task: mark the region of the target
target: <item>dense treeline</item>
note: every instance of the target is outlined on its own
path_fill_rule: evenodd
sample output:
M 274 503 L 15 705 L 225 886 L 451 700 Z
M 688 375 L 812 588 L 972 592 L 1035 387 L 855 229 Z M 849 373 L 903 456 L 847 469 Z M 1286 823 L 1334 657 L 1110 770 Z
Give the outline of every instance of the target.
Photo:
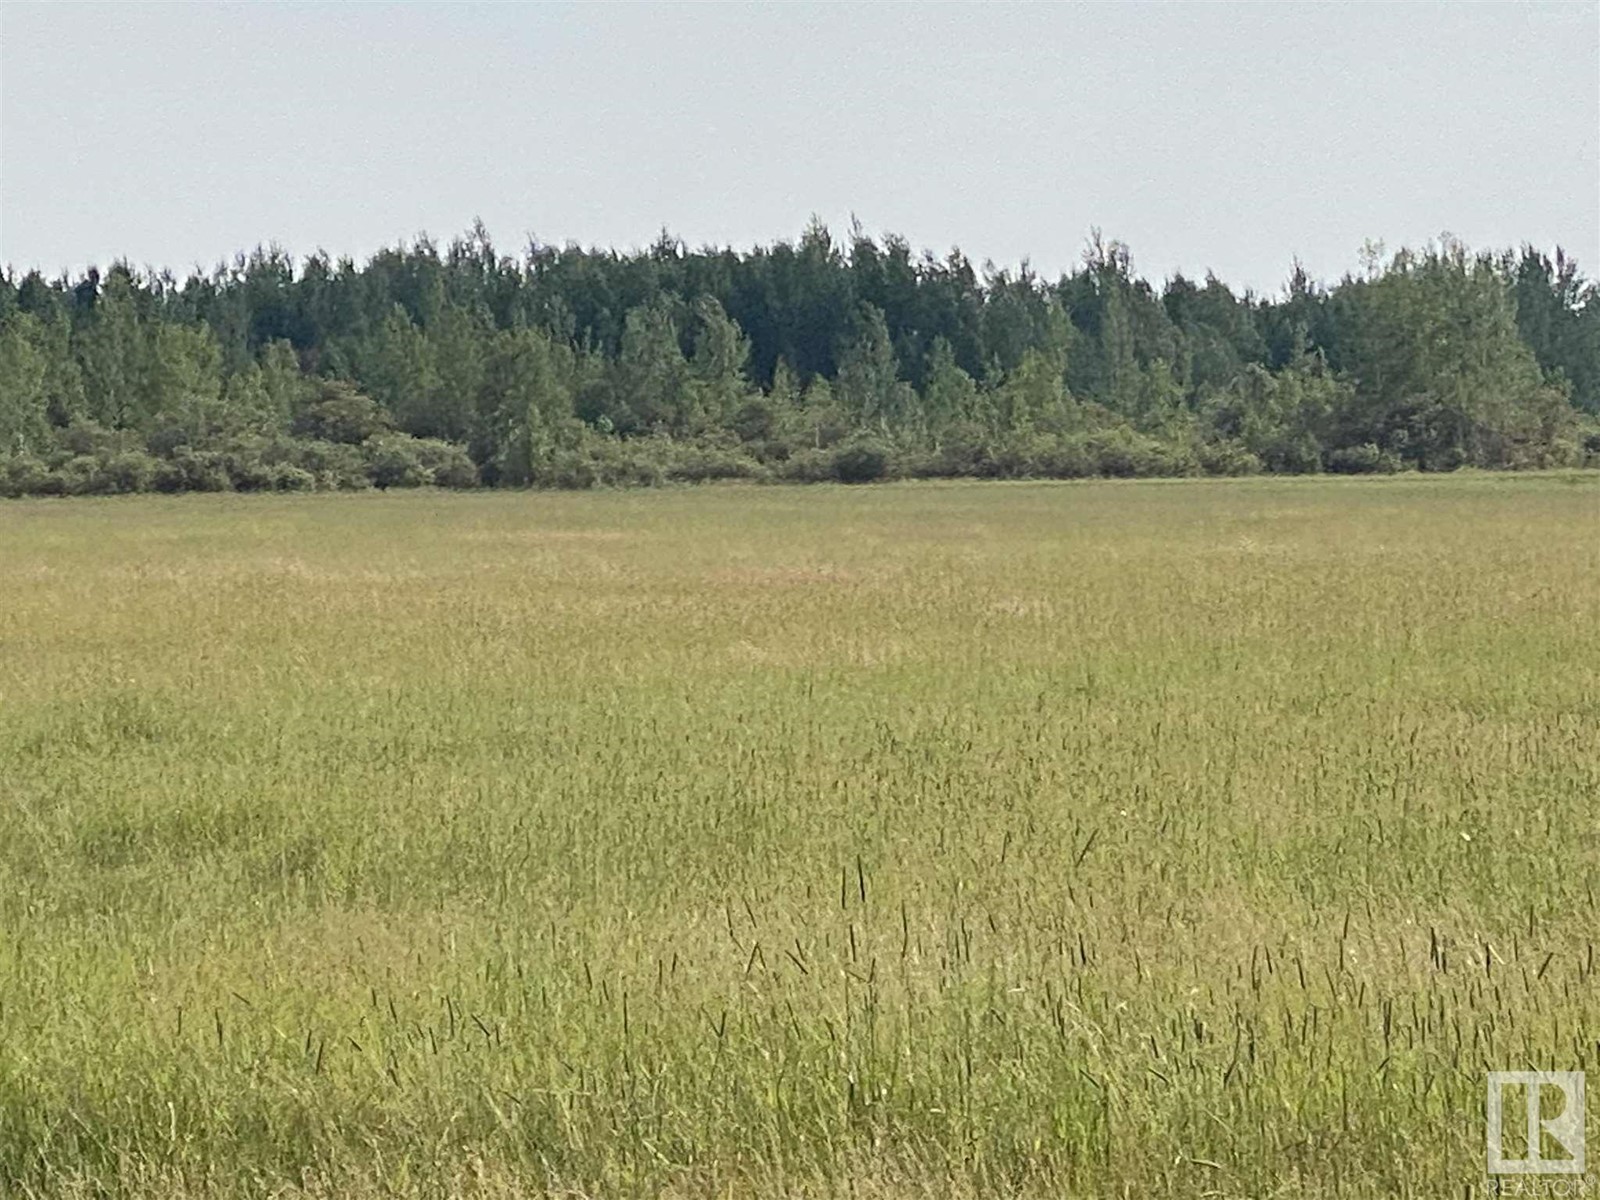
M 76 279 L 0 276 L 0 491 L 6 494 L 488 484 L 567 486 L 728 477 L 863 480 L 889 475 L 1056 476 L 1542 467 L 1600 462 L 1600 292 L 1562 253 L 1472 254 L 1454 242 L 1367 260 L 1364 272 L 1321 287 L 1297 268 L 1280 296 L 1269 299 L 1178 276 L 1157 288 L 1135 274 L 1126 247 L 1094 237 L 1079 268 L 1051 283 L 1028 270 L 977 269 L 959 253 L 916 256 L 902 239 L 855 235 L 844 245 L 816 222 L 797 240 L 751 250 L 689 250 L 668 236 L 635 254 L 532 245 L 521 259 L 498 255 L 481 227 L 442 250 L 427 240 L 379 253 L 364 265 L 264 250 L 206 276 L 148 275 L 121 264 Z

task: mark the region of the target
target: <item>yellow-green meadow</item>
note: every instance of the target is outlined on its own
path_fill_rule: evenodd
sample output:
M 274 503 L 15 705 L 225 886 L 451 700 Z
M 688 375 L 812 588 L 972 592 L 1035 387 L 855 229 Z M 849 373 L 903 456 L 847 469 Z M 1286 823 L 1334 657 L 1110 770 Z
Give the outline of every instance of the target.
M 0 504 L 0 1195 L 200 1198 L 274 1196 L 1458 1196 L 1483 1193 L 1485 1071 L 1596 1067 L 1600 1053 L 1600 487 L 1594 474 L 801 488 L 732 486 L 647 492 L 138 497 Z

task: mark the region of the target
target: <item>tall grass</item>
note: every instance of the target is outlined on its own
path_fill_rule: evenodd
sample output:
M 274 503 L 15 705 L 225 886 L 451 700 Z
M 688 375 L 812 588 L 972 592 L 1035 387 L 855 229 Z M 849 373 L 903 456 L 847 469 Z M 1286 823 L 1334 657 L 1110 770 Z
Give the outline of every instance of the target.
M 1270 1196 L 1482 1193 L 1484 1070 L 1593 1068 L 1600 1057 L 1600 496 L 1589 477 L 704 489 L 658 494 L 135 498 L 0 506 L 0 1196 Z

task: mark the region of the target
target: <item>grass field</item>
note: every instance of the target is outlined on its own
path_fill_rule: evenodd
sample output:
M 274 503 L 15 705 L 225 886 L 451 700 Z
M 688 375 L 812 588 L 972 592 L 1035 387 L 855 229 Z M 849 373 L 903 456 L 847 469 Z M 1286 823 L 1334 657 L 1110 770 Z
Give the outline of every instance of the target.
M 1600 1065 L 1600 481 L 1593 475 L 702 490 L 649 493 L 140 498 L 0 504 L 0 1196 L 341 1196 L 1460 1196 L 1484 1193 L 1483 1071 Z

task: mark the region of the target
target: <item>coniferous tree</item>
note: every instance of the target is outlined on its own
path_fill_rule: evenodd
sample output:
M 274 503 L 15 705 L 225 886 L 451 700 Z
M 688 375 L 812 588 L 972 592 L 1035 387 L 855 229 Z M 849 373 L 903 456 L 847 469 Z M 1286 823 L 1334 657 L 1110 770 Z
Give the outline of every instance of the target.
M 14 312 L 0 322 L 0 453 L 37 452 L 46 446 L 50 433 L 47 356 L 41 348 L 41 325 L 37 318 L 27 313 Z
M 391 305 L 373 337 L 364 341 L 358 360 L 359 378 L 402 430 L 415 436 L 432 437 L 440 432 L 437 398 L 441 387 L 430 341 L 401 304 Z
M 573 352 L 541 330 L 525 328 L 506 332 L 496 337 L 486 361 L 479 410 L 479 435 L 473 446 L 473 457 L 488 468 L 494 482 L 524 483 L 576 436 L 574 411 L 575 363 Z
M 1369 440 L 1404 460 L 1427 469 L 1449 469 L 1474 461 L 1493 466 L 1517 465 L 1532 452 L 1525 443 L 1540 429 L 1557 438 L 1562 431 L 1549 423 L 1561 404 L 1555 390 L 1543 380 L 1536 360 L 1517 329 L 1511 286 L 1486 256 L 1472 257 L 1458 244 L 1449 244 L 1420 253 L 1400 252 L 1386 271 L 1341 289 L 1340 299 L 1352 331 L 1341 365 L 1355 382 L 1355 403 L 1346 410 L 1334 436 L 1346 446 Z
M 610 396 L 604 412 L 596 415 L 606 417 L 614 429 L 627 434 L 656 430 L 689 433 L 702 427 L 701 399 L 690 385 L 693 376 L 680 344 L 678 326 L 670 306 L 665 301 L 659 300 L 631 309 L 627 314 Z
M 897 360 L 882 310 L 871 304 L 862 304 L 854 333 L 840 358 L 840 366 L 836 384 L 836 398 L 857 426 L 885 433 L 903 429 L 911 416 L 916 393 L 899 378 Z
M 709 296 L 702 296 L 694 305 L 694 347 L 691 370 L 696 399 L 697 417 L 709 427 L 725 427 L 741 409 L 751 391 L 746 371 L 751 344 L 736 323 L 730 319 L 718 301 Z
M 131 274 L 120 266 L 111 270 L 105 286 L 87 305 L 88 311 L 81 320 L 74 320 L 74 349 L 82 373 L 87 417 L 107 429 L 137 429 L 145 415 L 141 387 L 142 361 L 148 347 L 139 321 Z
M 928 423 L 930 437 L 936 441 L 958 423 L 989 425 L 994 411 L 981 400 L 974 380 L 959 364 L 949 341 L 940 337 L 935 339 L 931 353 L 923 407 Z
M 432 368 L 426 418 L 421 435 L 462 443 L 468 442 L 475 433 L 478 406 L 485 379 L 485 348 L 491 320 L 481 301 L 470 306 L 446 301 L 441 304 L 433 324 L 427 331 L 427 359 Z
M 1527 246 L 1513 265 L 1508 254 L 1504 268 L 1512 277 L 1519 333 L 1549 378 L 1570 383 L 1572 403 L 1581 410 L 1600 414 L 1600 288 L 1579 276 L 1576 262 L 1557 249 L 1553 258 Z

